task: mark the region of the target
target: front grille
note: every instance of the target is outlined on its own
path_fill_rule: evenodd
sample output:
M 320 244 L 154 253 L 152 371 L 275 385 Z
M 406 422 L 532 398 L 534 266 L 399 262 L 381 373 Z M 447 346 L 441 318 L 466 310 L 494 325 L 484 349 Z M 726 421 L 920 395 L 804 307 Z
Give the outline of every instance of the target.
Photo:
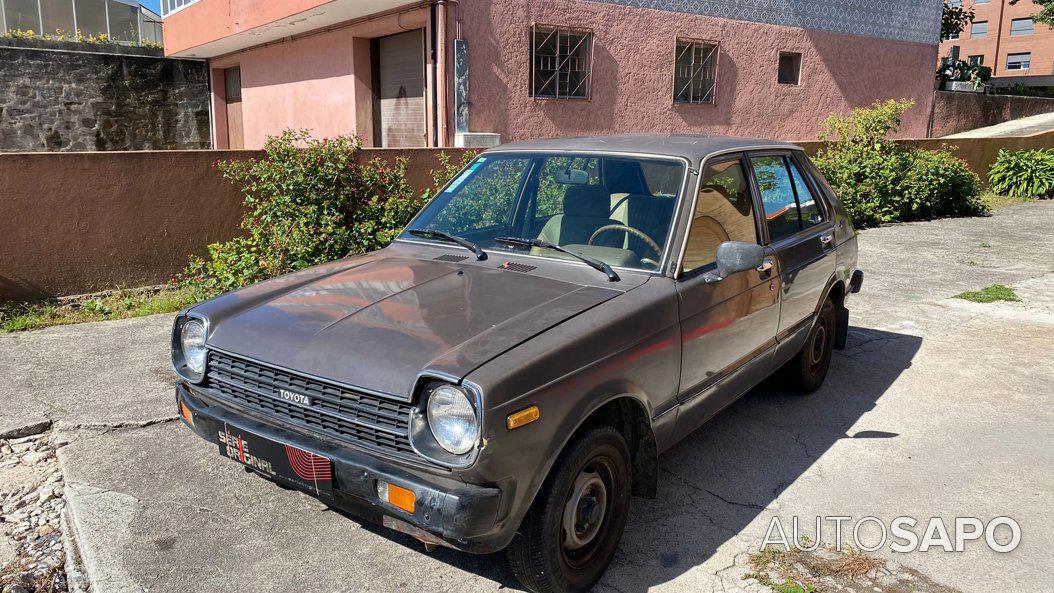
M 227 400 L 250 409 L 341 440 L 399 456 L 420 460 L 409 444 L 409 419 L 411 406 L 405 403 L 386 400 L 289 372 L 265 366 L 255 362 L 210 350 L 206 386 L 214 390 Z M 293 403 L 280 398 L 279 391 L 284 389 L 313 398 L 311 407 Z

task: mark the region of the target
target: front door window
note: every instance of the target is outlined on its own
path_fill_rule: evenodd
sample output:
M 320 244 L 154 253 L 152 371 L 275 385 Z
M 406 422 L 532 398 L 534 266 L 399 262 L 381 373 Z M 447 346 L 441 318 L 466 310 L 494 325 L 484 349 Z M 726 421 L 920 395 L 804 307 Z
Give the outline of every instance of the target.
M 684 256 L 683 271 L 688 272 L 715 263 L 717 248 L 724 241 L 757 242 L 752 201 L 747 180 L 741 161 L 737 158 L 709 165 L 701 182 Z

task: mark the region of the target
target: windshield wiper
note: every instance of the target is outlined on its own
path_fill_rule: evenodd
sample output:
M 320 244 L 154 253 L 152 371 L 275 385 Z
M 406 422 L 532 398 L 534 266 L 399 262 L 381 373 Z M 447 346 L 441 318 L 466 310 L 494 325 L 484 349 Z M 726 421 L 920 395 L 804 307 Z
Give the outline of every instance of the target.
M 601 272 L 605 273 L 610 281 L 619 281 L 620 277 L 616 273 L 608 264 L 600 260 L 564 248 L 560 246 L 543 240 L 520 237 L 497 237 L 494 242 L 516 245 L 535 247 L 549 249 L 570 255 L 578 259 Z
M 488 256 L 479 245 L 465 239 L 442 231 L 426 229 L 411 229 L 406 232 L 412 235 L 424 238 L 437 238 L 453 242 L 470 250 L 476 255 L 477 260 L 486 260 Z

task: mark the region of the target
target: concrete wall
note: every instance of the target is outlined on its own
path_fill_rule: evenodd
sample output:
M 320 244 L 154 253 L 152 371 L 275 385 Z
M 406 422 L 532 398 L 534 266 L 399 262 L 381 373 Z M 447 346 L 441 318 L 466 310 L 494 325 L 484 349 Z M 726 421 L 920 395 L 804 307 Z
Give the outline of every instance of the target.
M 938 91 L 935 95 L 932 129 L 929 136 L 940 137 L 1033 115 L 1054 112 L 1054 98 L 999 95 L 987 95 L 979 93 L 973 93 Z
M 210 147 L 207 68 L 204 62 L 160 58 L 160 50 L 99 44 L 8 39 L 0 41 L 0 151 L 51 151 L 189 149 Z
M 710 133 L 785 139 L 813 138 L 827 115 L 870 104 L 878 99 L 915 98 L 917 106 L 907 113 L 900 133 L 907 138 L 925 136 L 932 93 L 937 31 L 929 44 L 659 10 L 629 7 L 579 0 L 473 0 L 462 9 L 462 33 L 469 46 L 469 131 L 502 133 L 502 141 L 579 134 L 633 132 Z M 532 99 L 529 92 L 530 61 L 529 32 L 532 23 L 589 29 L 594 37 L 591 100 Z M 673 103 L 674 48 L 678 38 L 713 40 L 720 44 L 715 105 L 688 105 Z M 803 53 L 800 86 L 777 84 L 778 53 L 783 50 Z
M 206 244 L 238 235 L 242 211 L 242 196 L 210 165 L 220 159 L 259 157 L 259 151 L 143 151 L 139 152 L 0 154 L 0 178 L 3 182 L 3 197 L 0 201 L 0 300 L 28 299 L 91 292 L 112 288 L 117 285 L 138 286 L 164 283 L 185 266 L 190 255 L 203 253 Z M 366 150 L 359 154 L 362 159 L 380 158 L 389 162 L 402 156 L 410 159 L 408 182 L 420 190 L 431 186 L 431 171 L 437 164 L 437 150 Z M 461 158 L 459 149 L 445 149 L 454 158 Z
M 203 254 L 206 244 L 238 235 L 242 211 L 242 196 L 210 166 L 219 159 L 260 157 L 259 151 L 144 151 L 140 152 L 0 154 L 0 179 L 4 180 L 4 199 L 0 200 L 0 300 L 28 299 L 105 290 L 117 285 L 138 286 L 163 283 L 184 267 L 190 254 Z M 1000 148 L 1014 150 L 1054 146 L 1054 131 L 1028 137 L 904 140 L 915 146 L 931 149 L 949 147 L 984 179 Z M 460 159 L 459 149 L 375 149 L 362 151 L 360 159 L 380 158 L 390 162 L 400 157 L 409 158 L 408 182 L 418 190 L 428 188 L 441 151 Z M 817 142 L 799 142 L 812 155 L 821 145 Z

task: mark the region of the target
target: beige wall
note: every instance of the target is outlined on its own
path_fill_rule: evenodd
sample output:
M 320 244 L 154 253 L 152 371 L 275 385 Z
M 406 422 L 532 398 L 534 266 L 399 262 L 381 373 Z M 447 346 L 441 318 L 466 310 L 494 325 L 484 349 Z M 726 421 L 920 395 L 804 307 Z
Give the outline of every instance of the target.
M 981 177 L 983 183 L 987 186 L 987 172 L 996 159 L 1000 149 L 1018 150 L 1054 147 L 1054 130 L 1030 136 L 1014 137 L 944 139 L 938 138 L 910 139 L 900 141 L 915 147 L 932 150 L 946 148 L 965 161 L 969 167 Z M 812 156 L 823 145 L 819 141 L 797 142 Z
M 4 179 L 4 199 L 0 200 L 0 300 L 25 299 L 74 294 L 110 289 L 118 285 L 137 286 L 163 283 L 184 267 L 190 254 L 201 254 L 207 244 L 236 236 L 242 212 L 242 196 L 210 166 L 217 159 L 259 157 L 258 151 L 146 151 L 124 152 L 0 154 L 0 179 Z M 950 147 L 984 179 L 1000 148 L 1019 149 L 1054 146 L 1054 131 L 1028 137 L 943 140 L 931 139 L 905 141 L 923 148 Z M 459 149 L 363 150 L 361 159 L 380 158 L 390 161 L 402 156 L 409 159 L 408 182 L 417 189 L 428 188 L 440 151 L 460 159 Z M 812 154 L 821 146 L 816 142 L 800 142 Z
M 242 196 L 210 165 L 217 160 L 260 156 L 257 151 L 144 151 L 140 152 L 28 153 L 0 154 L 0 176 L 4 187 L 0 207 L 0 300 L 27 299 L 85 293 L 113 288 L 118 285 L 137 286 L 161 284 L 183 269 L 190 254 L 201 254 L 207 244 L 237 235 L 242 212 Z M 408 182 L 419 190 L 431 186 L 431 171 L 437 163 L 437 151 L 425 150 L 365 150 L 359 155 L 365 159 L 377 157 L 390 161 L 401 156 L 410 159 Z M 461 152 L 456 149 L 444 149 L 449 155 Z

